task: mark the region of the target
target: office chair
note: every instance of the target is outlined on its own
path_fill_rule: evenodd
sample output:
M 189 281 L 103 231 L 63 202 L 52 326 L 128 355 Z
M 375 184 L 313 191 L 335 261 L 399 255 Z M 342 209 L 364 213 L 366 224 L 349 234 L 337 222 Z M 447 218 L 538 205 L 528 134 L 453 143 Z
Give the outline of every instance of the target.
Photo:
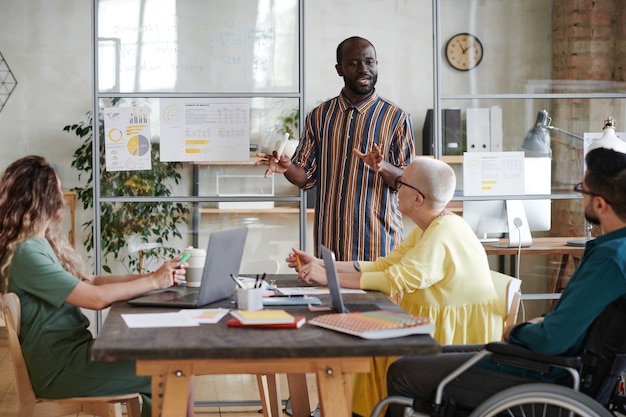
M 2 298 L 2 309 L 7 332 L 9 348 L 13 365 L 19 400 L 19 406 L 18 417 L 47 417 L 64 416 L 70 414 L 76 414 L 80 412 L 105 417 L 121 417 L 121 403 L 125 403 L 128 417 L 140 417 L 139 393 L 109 396 L 83 397 L 76 397 L 61 399 L 48 399 L 39 397 L 34 393 L 28 372 L 26 367 L 19 340 L 21 313 L 20 301 L 16 293 L 5 293 Z
M 490 271 L 495 289 L 505 308 L 505 319 L 503 324 L 505 329 L 510 324 L 516 323 L 521 300 L 521 280 L 517 278 L 495 271 Z

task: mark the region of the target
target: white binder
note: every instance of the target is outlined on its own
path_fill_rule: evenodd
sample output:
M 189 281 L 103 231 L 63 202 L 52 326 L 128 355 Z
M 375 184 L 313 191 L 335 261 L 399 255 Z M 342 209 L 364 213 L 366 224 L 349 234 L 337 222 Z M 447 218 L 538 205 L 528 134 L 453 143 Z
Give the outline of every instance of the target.
M 490 108 L 467 108 L 466 113 L 467 150 L 469 152 L 487 152 L 491 151 L 490 126 Z

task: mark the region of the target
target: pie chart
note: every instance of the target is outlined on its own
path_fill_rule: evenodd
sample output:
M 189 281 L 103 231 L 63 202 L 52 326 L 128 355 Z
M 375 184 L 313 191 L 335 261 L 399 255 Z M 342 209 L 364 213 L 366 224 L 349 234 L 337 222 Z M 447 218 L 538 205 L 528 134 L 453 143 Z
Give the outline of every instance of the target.
M 145 136 L 141 135 L 136 135 L 129 139 L 127 144 L 127 148 L 130 154 L 137 157 L 146 155 L 150 149 L 150 142 Z

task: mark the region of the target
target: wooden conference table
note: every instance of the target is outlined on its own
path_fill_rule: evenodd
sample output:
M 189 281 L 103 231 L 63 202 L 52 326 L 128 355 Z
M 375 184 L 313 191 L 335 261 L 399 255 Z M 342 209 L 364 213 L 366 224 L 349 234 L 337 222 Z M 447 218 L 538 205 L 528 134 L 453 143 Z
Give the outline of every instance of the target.
M 520 257 L 526 255 L 560 255 L 560 261 L 556 273 L 550 279 L 548 287 L 551 292 L 555 293 L 559 291 L 565 286 L 566 272 L 566 268 L 569 261 L 573 260 L 574 267 L 577 267 L 585 249 L 584 247 L 567 245 L 568 241 L 576 238 L 568 237 L 533 237 L 531 247 L 522 247 L 519 251 Z M 518 247 L 501 247 L 496 245 L 506 242 L 502 240 L 498 243 L 483 243 L 487 255 L 498 255 L 500 258 L 500 272 L 505 273 L 504 258 L 507 254 L 511 257 L 510 266 L 508 274 L 515 276 L 515 261 L 518 251 Z
M 198 327 L 163 328 L 128 328 L 120 314 L 172 311 L 167 309 L 157 308 L 133 307 L 124 302 L 113 304 L 94 345 L 91 357 L 97 361 L 136 361 L 137 374 L 152 376 L 153 417 L 184 417 L 190 376 L 216 374 L 315 374 L 322 415 L 328 417 L 351 416 L 352 389 L 351 378 L 353 373 L 370 372 L 370 357 L 415 354 L 437 354 L 440 346 L 428 335 L 418 335 L 384 340 L 367 340 L 306 324 L 299 329 L 282 330 L 234 328 L 226 327 L 227 315 L 217 324 L 205 324 Z M 400 310 L 385 296 L 377 291 L 365 294 L 345 294 L 346 302 L 374 302 L 387 310 Z M 308 311 L 307 307 L 283 307 L 290 312 L 311 318 L 319 314 Z M 210 306 L 234 308 L 230 300 L 223 300 Z M 328 296 L 319 296 L 324 302 Z

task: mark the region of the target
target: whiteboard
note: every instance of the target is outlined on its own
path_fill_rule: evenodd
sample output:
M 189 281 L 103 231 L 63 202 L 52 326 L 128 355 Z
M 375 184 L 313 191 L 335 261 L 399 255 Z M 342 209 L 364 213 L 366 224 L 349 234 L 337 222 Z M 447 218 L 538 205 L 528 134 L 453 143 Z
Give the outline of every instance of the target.
M 101 0 L 97 4 L 98 68 L 99 92 L 127 93 L 158 92 L 193 93 L 254 93 L 267 92 L 278 93 L 299 91 L 299 65 L 300 25 L 298 0 L 283 0 L 276 2 L 248 0 L 220 0 Z

